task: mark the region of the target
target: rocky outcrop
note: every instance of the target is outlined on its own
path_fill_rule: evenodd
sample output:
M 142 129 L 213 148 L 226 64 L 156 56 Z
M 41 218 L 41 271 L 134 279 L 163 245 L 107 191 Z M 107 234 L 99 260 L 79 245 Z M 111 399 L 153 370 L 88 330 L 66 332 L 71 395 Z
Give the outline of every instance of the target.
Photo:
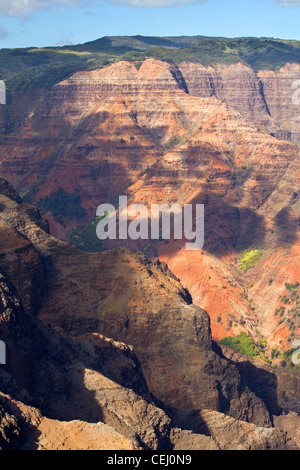
M 274 421 L 275 425 L 277 428 L 286 432 L 291 436 L 292 436 L 293 440 L 298 447 L 299 449 L 300 443 L 300 428 L 299 426 L 300 422 L 300 418 L 298 414 L 294 413 L 290 413 L 286 415 L 276 416 L 274 417 Z
M 19 435 L 19 428 L 17 420 L 14 416 L 9 414 L 6 409 L 5 410 L 1 405 L 0 410 L 0 450 L 4 450 L 10 447 L 12 443 Z
M 268 403 L 268 410 L 273 417 L 279 414 L 281 409 L 286 413 L 293 411 L 299 413 L 300 409 L 300 394 L 299 390 L 300 384 L 300 379 L 299 374 L 279 368 L 275 368 L 268 364 L 256 358 L 247 357 L 225 346 L 221 345 L 222 354 L 229 360 L 236 365 L 242 377 L 244 382 L 251 390 L 254 393 Z
M 78 420 L 70 421 L 62 421 L 46 418 L 38 409 L 15 400 L 7 395 L 0 394 L 0 402 L 12 415 L 7 414 L 2 420 L 0 426 L 0 431 L 5 439 L 2 445 L 2 450 L 141 450 L 141 448 L 135 440 L 131 440 L 119 433 L 112 427 L 107 425 L 102 422 L 94 423 L 83 422 Z M 8 424 L 10 424 L 12 428 L 9 433 L 7 432 Z
M 234 420 L 233 418 L 227 416 L 223 416 L 218 413 L 211 411 L 203 410 L 201 413 L 203 424 L 219 447 L 223 450 L 297 450 L 298 448 L 295 442 L 282 431 L 277 429 L 256 427 L 252 424 Z M 226 435 L 230 435 L 230 443 L 227 438 Z M 281 444 L 278 446 L 278 441 Z
M 61 449 L 64 443 L 69 448 L 91 448 L 169 449 L 182 447 L 190 434 L 190 446 L 208 448 L 226 448 L 229 444 L 222 442 L 213 429 L 205 430 L 202 413 L 207 409 L 218 412 L 220 426 L 226 414 L 238 427 L 251 422 L 251 448 L 268 447 L 269 437 L 259 440 L 260 429 L 273 438 L 273 447 L 292 448 L 287 431 L 274 431 L 267 404 L 244 384 L 238 369 L 215 349 L 212 342 L 209 318 L 206 312 L 191 303 L 189 296 L 176 277 L 170 274 L 166 266 L 124 249 L 89 255 L 79 252 L 65 243 L 55 239 L 37 225 L 27 204 L 9 198 L 6 191 L 0 198 L 4 208 L 0 215 L 2 228 L 9 228 L 16 237 L 10 237 L 12 252 L 18 237 L 25 239 L 37 254 L 44 268 L 40 280 L 43 287 L 38 312 L 25 312 L 23 306 L 24 291 L 17 289 L 18 273 L 0 275 L 1 339 L 7 346 L 7 364 L 1 366 L 1 430 L 3 447 Z M 245 444 L 236 437 L 231 447 Z
M 170 420 L 163 412 L 154 406 L 141 373 L 139 378 L 141 395 L 137 395 L 130 387 L 137 389 L 139 364 L 128 364 L 127 360 L 113 362 L 116 375 L 120 374 L 127 387 L 118 384 L 100 372 L 102 367 L 97 354 L 99 347 L 94 352 L 91 345 L 86 349 L 82 343 L 62 337 L 53 330 L 34 318 L 28 317 L 22 310 L 21 304 L 8 283 L 1 277 L 1 336 L 6 345 L 8 358 L 6 366 L 1 367 L 1 389 L 27 405 L 37 407 L 52 420 L 66 421 L 81 420 L 94 423 L 101 421 L 119 430 L 140 446 L 158 448 L 168 434 Z M 14 424 L 10 413 L 3 418 L 4 434 L 7 435 L 7 422 Z M 130 384 L 130 374 L 135 376 L 135 384 Z M 110 378 L 114 374 L 111 363 Z M 128 371 L 129 365 L 136 370 Z M 108 361 L 112 361 L 111 357 L 105 355 Z M 43 426 L 51 426 L 45 422 Z
M 37 429 L 41 434 L 38 440 L 38 450 L 82 450 L 86 451 L 93 450 L 120 450 L 124 451 L 135 450 L 142 450 L 137 444 L 116 431 L 115 429 L 102 423 L 89 423 L 77 421 L 65 422 L 60 422 L 44 419 Z
M 95 423 L 82 422 L 77 420 L 65 422 L 46 418 L 41 414 L 39 410 L 12 399 L 6 395 L 0 394 L 0 401 L 12 415 L 5 414 L 2 418 L 0 429 L 3 437 L 2 450 L 124 450 L 143 450 L 135 439 L 128 439 L 113 428 L 101 422 Z M 201 415 L 203 434 L 195 434 L 190 431 L 177 428 L 172 428 L 169 435 L 172 450 L 176 451 L 185 450 L 208 450 L 213 451 L 226 450 L 298 450 L 299 439 L 297 437 L 297 416 L 293 415 L 278 417 L 278 428 L 260 428 L 248 423 L 235 420 L 219 413 L 207 410 L 202 410 Z M 292 433 L 293 439 L 289 437 Z
M 88 256 L 79 252 L 67 245 L 54 239 L 33 223 L 24 210 L 24 216 L 28 223 L 23 224 L 22 231 L 18 233 L 14 227 L 20 227 L 16 214 L 20 206 L 4 197 L 8 210 L 7 215 L 2 212 L 2 222 L 11 228 L 17 237 L 25 238 L 43 261 L 44 278 L 40 278 L 44 288 L 44 295 L 41 300 L 38 315 L 39 319 L 55 328 L 60 334 L 85 338 L 89 345 L 99 348 L 103 347 L 103 340 L 99 334 L 133 346 L 141 366 L 149 389 L 153 396 L 168 407 L 177 411 L 199 409 L 203 407 L 229 411 L 234 403 L 233 414 L 239 414 L 237 403 L 240 395 L 240 380 L 236 369 L 225 362 L 213 352 L 209 318 L 206 312 L 194 305 L 190 305 L 190 298 L 174 276 L 168 277 L 159 266 L 155 266 L 142 255 L 134 255 L 125 249 L 105 252 Z M 249 400 L 258 411 L 257 415 L 252 417 L 257 423 L 269 424 L 268 412 L 249 395 Z M 20 290 L 21 302 L 27 297 Z M 14 272 L 14 283 L 18 283 L 18 275 Z M 88 265 L 88 269 L 82 270 L 83 265 Z M 151 308 L 145 308 L 148 302 Z M 22 281 L 22 273 L 18 273 Z M 42 383 L 38 377 L 37 383 Z

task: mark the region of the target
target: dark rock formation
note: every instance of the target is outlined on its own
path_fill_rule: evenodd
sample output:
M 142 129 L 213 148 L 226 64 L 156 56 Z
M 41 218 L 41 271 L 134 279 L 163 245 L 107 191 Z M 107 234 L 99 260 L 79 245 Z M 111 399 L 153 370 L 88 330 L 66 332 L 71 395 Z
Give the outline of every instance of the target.
M 106 449 L 105 432 L 110 440 L 112 429 L 93 425 L 100 422 L 115 429 L 116 433 L 111 445 L 119 448 L 168 449 L 183 446 L 188 432 L 194 432 L 190 442 L 210 448 L 296 448 L 287 431 L 274 429 L 265 402 L 245 385 L 237 367 L 216 351 L 212 343 L 209 318 L 206 312 L 190 303 L 190 298 L 177 279 L 159 265 L 155 266 L 141 255 L 135 255 L 123 248 L 96 254 L 85 254 L 52 237 L 37 224 L 28 205 L 9 198 L 6 185 L 0 201 L 5 210 L 0 213 L 0 233 L 9 232 L 6 245 L 1 246 L 0 267 L 0 334 L 7 347 L 7 363 L 0 368 L 2 398 L 0 402 L 1 418 L 2 448 L 58 448 L 57 431 L 68 438 L 70 448 L 76 447 L 72 436 L 80 436 L 84 441 L 95 438 L 94 444 Z M 27 282 L 23 270 L 13 270 L 14 256 L 21 242 L 27 247 L 22 250 L 24 261 L 31 258 L 40 260 L 27 269 Z M 40 265 L 44 268 L 39 273 L 39 304 L 30 311 L 31 297 L 35 297 L 34 289 L 28 290 L 17 287 L 23 283 L 30 285 L 33 270 L 38 270 Z M 247 444 L 239 432 L 242 427 L 249 436 Z M 11 272 L 7 270 L 7 252 L 11 253 Z M 226 429 L 236 429 L 231 436 Z M 198 434 L 211 436 L 211 441 Z M 216 415 L 217 420 L 207 419 Z M 27 305 L 26 314 L 23 304 Z

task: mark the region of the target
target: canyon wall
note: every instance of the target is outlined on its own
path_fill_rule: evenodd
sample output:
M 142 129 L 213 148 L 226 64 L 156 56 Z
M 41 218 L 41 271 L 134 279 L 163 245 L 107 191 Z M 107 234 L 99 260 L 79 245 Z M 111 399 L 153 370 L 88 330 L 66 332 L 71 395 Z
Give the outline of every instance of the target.
M 118 450 L 161 449 L 167 450 L 194 449 L 212 450 L 257 449 L 297 449 L 299 445 L 297 435 L 292 433 L 298 422 L 294 412 L 284 416 L 278 403 L 275 373 L 269 372 L 272 394 L 261 399 L 261 389 L 257 395 L 236 362 L 226 358 L 212 342 L 209 318 L 206 312 L 191 303 L 190 296 L 172 273 L 158 262 L 152 263 L 141 255 L 136 255 L 124 248 L 96 254 L 80 253 L 69 245 L 54 238 L 45 230 L 35 209 L 23 202 L 6 182 L 0 179 L 0 232 L 7 235 L 5 246 L 1 244 L 0 261 L 0 314 L 1 336 L 7 347 L 6 363 L 0 368 L 0 449 L 114 449 Z M 30 285 L 34 270 L 38 275 L 40 286 L 36 309 L 30 308 L 37 302 L 28 302 L 28 294 L 21 284 Z M 14 257 L 21 254 L 32 266 L 25 279 L 24 272 L 13 272 Z M 258 367 L 252 374 L 261 374 Z M 36 297 L 34 289 L 29 297 Z M 36 260 L 44 267 L 41 271 Z M 29 307 L 24 311 L 23 303 Z
M 105 446 L 110 438 L 116 448 L 181 448 L 187 445 L 206 448 L 295 448 L 297 419 L 294 413 L 285 418 L 281 412 L 299 412 L 299 383 L 297 371 L 287 370 L 276 357 L 272 367 L 232 355 L 216 343 L 223 338 L 245 332 L 257 343 L 264 343 L 267 356 L 290 349 L 299 332 L 299 304 L 296 290 L 300 277 L 300 209 L 299 108 L 292 99 L 300 65 L 290 64 L 275 72 L 263 71 L 256 73 L 244 64 L 203 67 L 200 63 L 174 65 L 148 58 L 140 66 L 124 61 L 98 71 L 78 72 L 49 90 L 39 89 L 33 97 L 26 93 L 9 104 L 2 117 L 6 130 L 0 141 L 0 172 L 18 191 L 22 197 L 4 180 L 0 180 L 0 283 L 1 331 L 8 346 L 9 359 L 6 369 L 1 369 L 0 419 L 0 447 L 59 448 L 56 432 L 68 437 L 70 449 L 93 439 L 94 445 Z M 103 202 L 118 205 L 118 195 L 128 195 L 128 204 L 205 204 L 205 240 L 202 250 L 186 251 L 183 240 L 150 240 L 103 243 L 101 252 L 85 254 L 66 244 L 69 232 L 95 218 L 97 206 Z M 258 251 L 258 259 L 242 270 L 243 256 Z M 35 207 L 24 201 L 30 201 L 41 209 L 43 218 Z
M 281 139 L 291 140 L 297 143 L 300 141 L 300 104 L 297 92 L 299 88 L 300 64 L 288 64 L 277 71 L 262 70 L 256 73 L 253 69 L 241 63 L 232 65 L 218 65 L 206 67 L 196 63 L 182 63 L 179 68 L 185 80 L 189 93 L 194 96 L 204 97 L 215 96 L 237 111 L 248 121 L 254 123 L 261 130 L 272 134 Z
M 245 65 L 204 67 L 199 64 L 183 64 L 179 67 L 148 58 L 138 69 L 133 63 L 120 62 L 104 69 L 77 73 L 47 91 L 40 91 L 34 106 L 17 130 L 2 138 L 0 148 L 0 174 L 9 180 L 25 198 L 39 205 L 63 188 L 68 194 L 79 196 L 84 213 L 63 212 L 67 204 L 61 201 L 59 218 L 48 208 L 44 209 L 52 235 L 65 240 L 72 229 L 94 218 L 97 206 L 103 202 L 118 204 L 119 194 L 127 194 L 131 203 L 203 203 L 205 207 L 205 243 L 202 251 L 188 253 L 179 241 L 133 244 L 129 248 L 143 250 L 148 257 L 164 260 L 189 291 L 195 303 L 209 312 L 214 340 L 246 331 L 257 339 L 261 336 L 267 339 L 269 348 L 287 349 L 297 333 L 298 318 L 280 323 L 275 311 L 281 307 L 281 296 L 286 294 L 285 284 L 299 281 L 299 150 L 295 144 L 287 140 L 279 140 L 269 133 L 284 132 L 288 117 L 297 119 L 297 107 L 292 102 L 292 85 L 299 71 L 299 65 L 288 65 L 277 72 L 255 72 Z M 262 255 L 259 262 L 247 273 L 240 269 L 241 253 L 259 248 Z M 295 131 L 291 139 L 297 139 Z

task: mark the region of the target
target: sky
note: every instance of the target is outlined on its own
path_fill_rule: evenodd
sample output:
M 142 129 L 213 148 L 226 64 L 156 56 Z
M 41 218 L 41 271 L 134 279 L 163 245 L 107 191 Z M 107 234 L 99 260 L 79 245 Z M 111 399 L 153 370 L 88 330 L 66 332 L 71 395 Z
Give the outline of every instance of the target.
M 232 37 L 271 37 L 285 39 L 300 39 L 300 0 L 133 0 L 0 0 L 0 48 L 61 46 L 92 41 L 104 36 L 123 35 L 165 36 L 196 35 Z

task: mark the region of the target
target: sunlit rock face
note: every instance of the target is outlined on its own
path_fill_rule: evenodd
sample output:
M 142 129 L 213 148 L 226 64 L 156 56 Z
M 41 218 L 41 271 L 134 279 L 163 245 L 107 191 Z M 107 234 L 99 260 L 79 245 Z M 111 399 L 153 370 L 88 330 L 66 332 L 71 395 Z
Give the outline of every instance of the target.
M 66 241 L 70 231 L 94 218 L 99 203 L 117 204 L 119 195 L 126 194 L 131 204 L 205 204 L 205 242 L 202 250 L 192 253 L 187 251 L 182 241 L 167 241 L 125 244 L 134 250 L 143 249 L 148 258 L 164 260 L 191 294 L 194 303 L 208 311 L 213 338 L 218 339 L 245 331 L 257 338 L 266 338 L 269 349 L 288 349 L 299 328 L 298 317 L 281 323 L 276 311 L 282 307 L 281 297 L 287 293 L 285 283 L 296 283 L 299 279 L 299 151 L 296 145 L 298 108 L 293 101 L 293 84 L 299 72 L 299 65 L 287 65 L 276 72 L 264 71 L 255 72 L 245 64 L 205 66 L 185 62 L 178 66 L 148 58 L 139 67 L 123 61 L 103 69 L 90 72 L 78 72 L 49 90 L 39 90 L 31 102 L 28 96 L 20 98 L 20 121 L 18 130 L 2 139 L 0 147 L 0 174 L 10 181 L 25 198 L 45 208 L 43 215 L 48 219 L 51 234 Z M 66 205 L 60 200 L 59 217 L 43 203 L 47 197 L 54 200 L 60 188 L 76 200 L 75 211 L 63 213 Z M 258 249 L 262 256 L 247 272 L 240 269 L 242 254 Z M 113 248 L 113 244 L 107 243 L 105 248 Z

